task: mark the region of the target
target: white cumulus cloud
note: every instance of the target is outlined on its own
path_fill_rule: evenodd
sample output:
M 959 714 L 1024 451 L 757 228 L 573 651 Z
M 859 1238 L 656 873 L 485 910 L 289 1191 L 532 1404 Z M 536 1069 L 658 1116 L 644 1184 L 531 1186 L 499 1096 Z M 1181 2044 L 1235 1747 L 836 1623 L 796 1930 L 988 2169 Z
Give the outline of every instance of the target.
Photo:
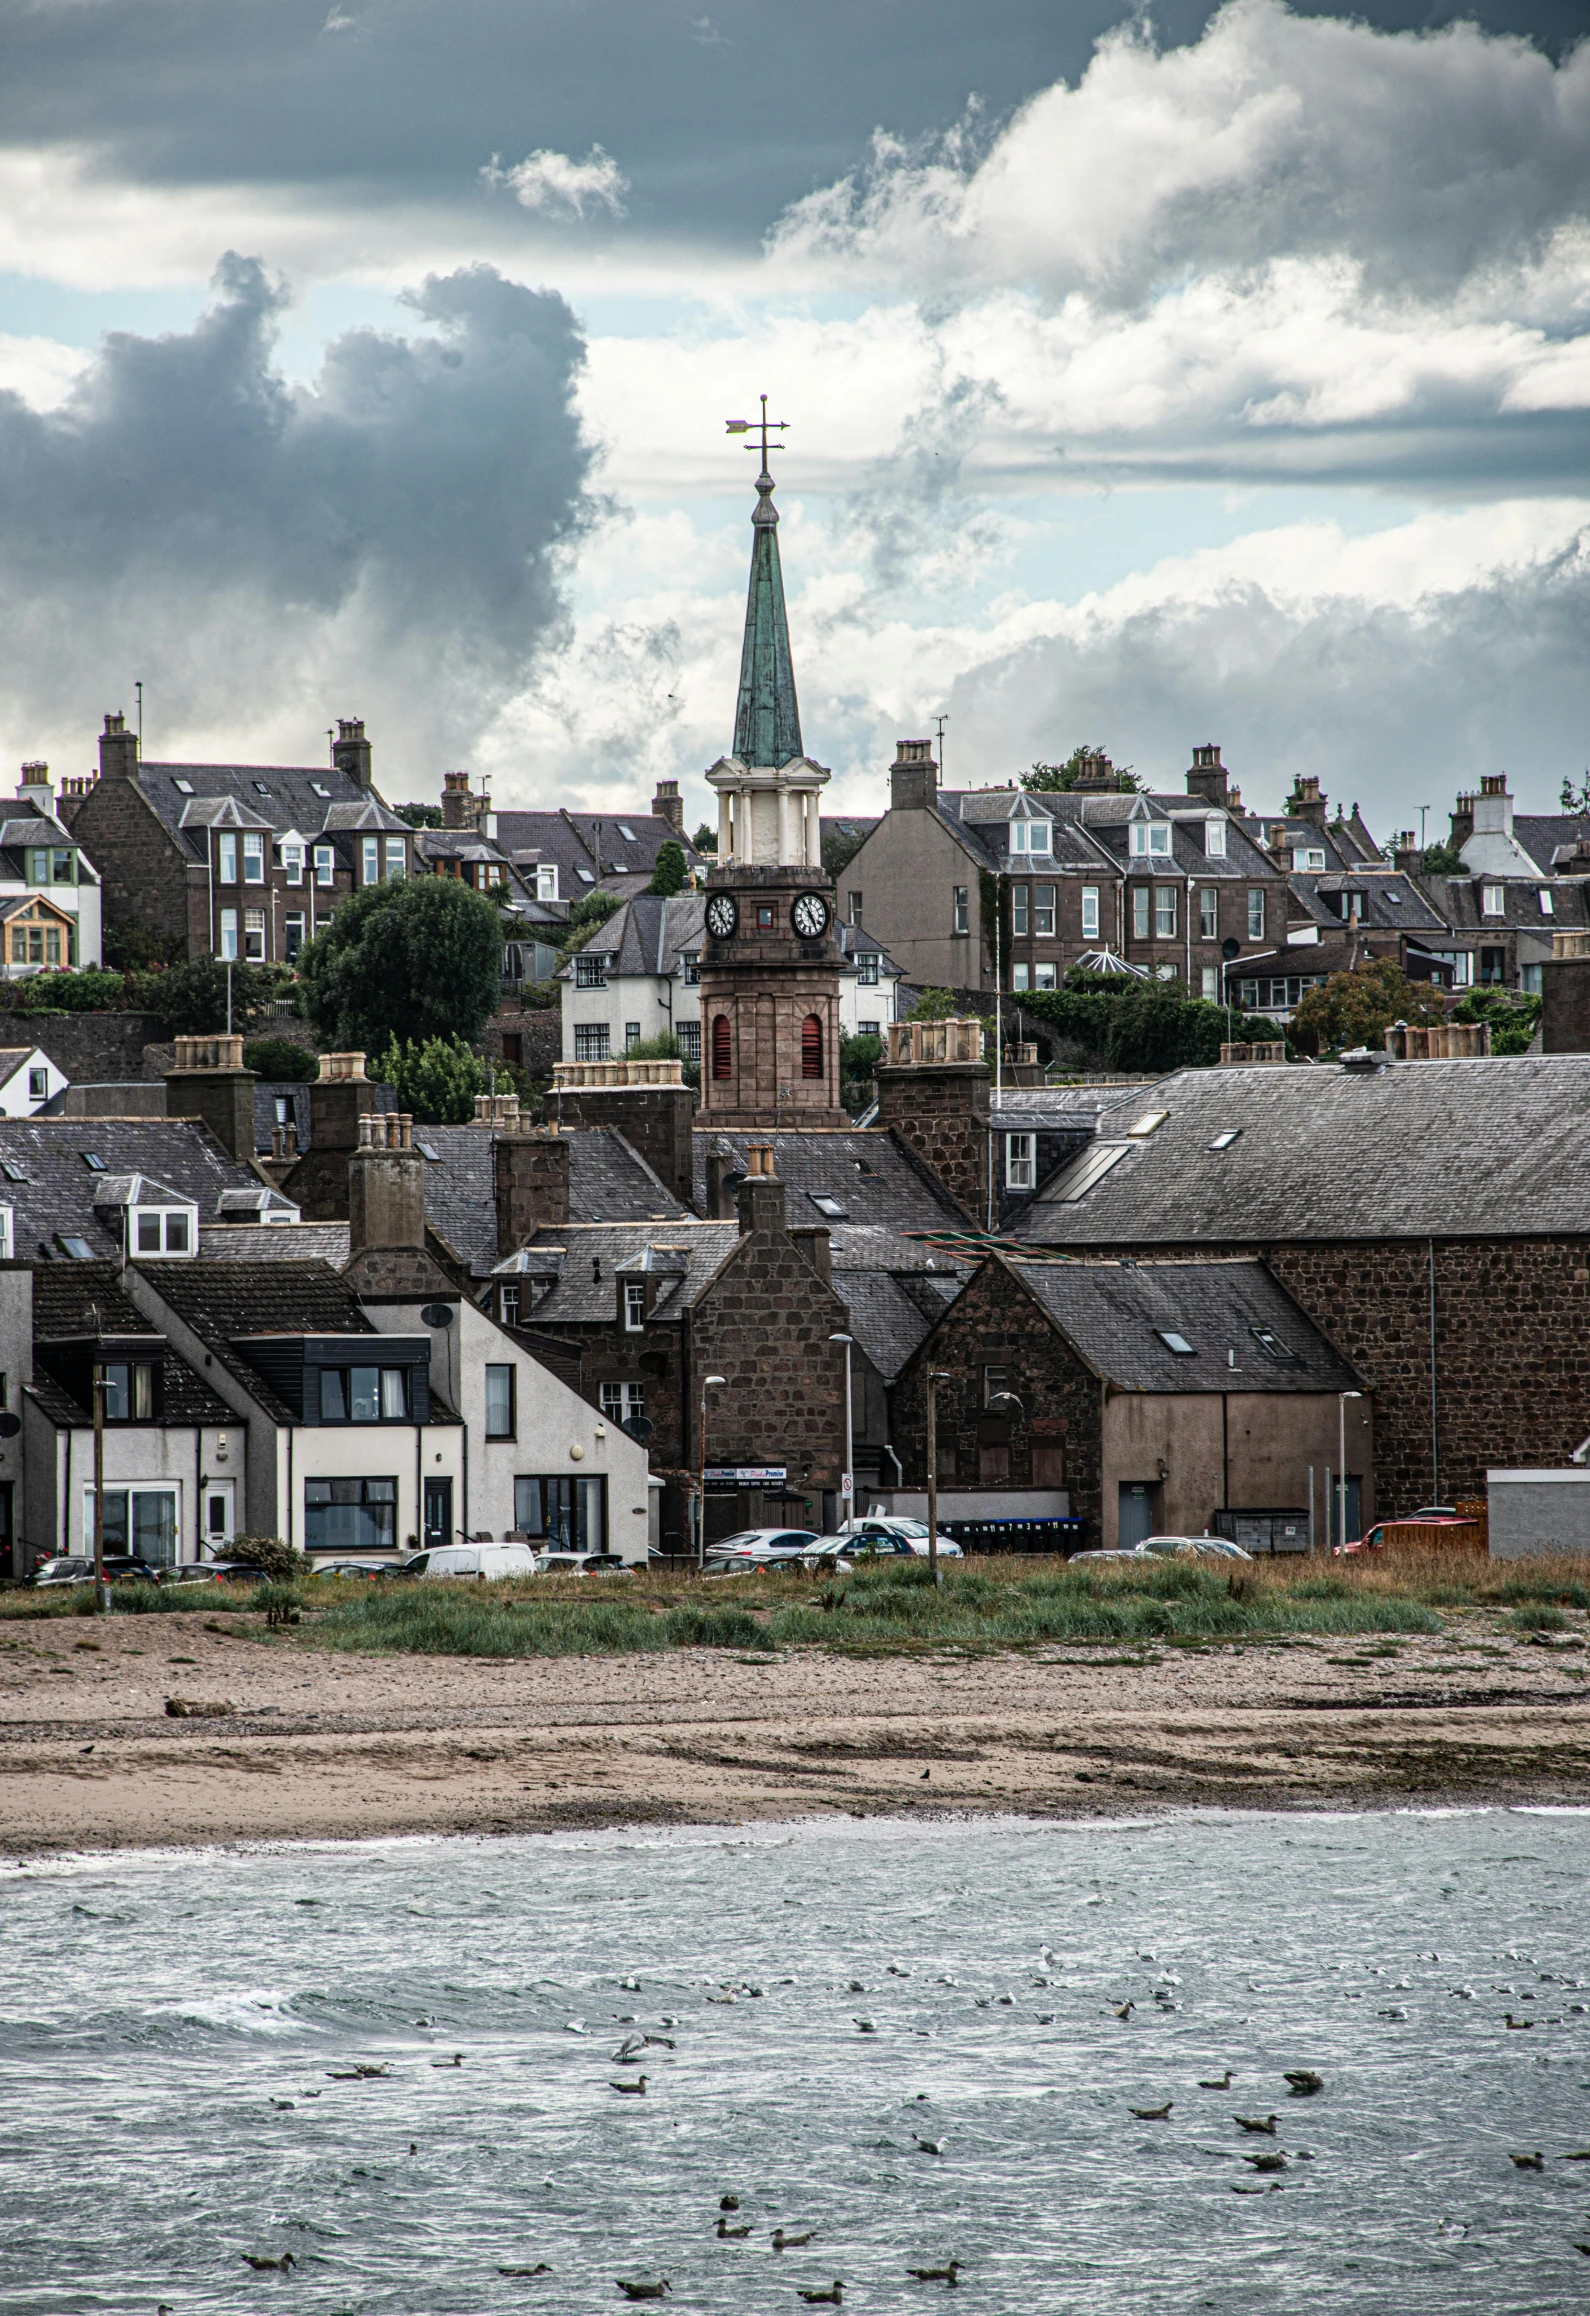
M 628 183 L 613 157 L 595 143 L 582 161 L 553 149 L 539 149 L 506 170 L 497 155 L 481 174 L 489 185 L 511 190 L 522 207 L 554 219 L 582 220 L 590 213 L 603 212 L 614 218 L 623 218 Z

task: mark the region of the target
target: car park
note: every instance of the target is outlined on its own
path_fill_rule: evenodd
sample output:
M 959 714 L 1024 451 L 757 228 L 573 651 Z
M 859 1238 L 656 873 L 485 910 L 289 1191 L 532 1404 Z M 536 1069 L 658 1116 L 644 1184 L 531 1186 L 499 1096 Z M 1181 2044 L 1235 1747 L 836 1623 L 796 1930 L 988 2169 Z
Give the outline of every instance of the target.
M 738 1574 L 796 1566 L 818 1539 L 814 1530 L 762 1528 L 739 1532 L 708 1545 L 704 1557 L 704 1572 L 717 1575 Z

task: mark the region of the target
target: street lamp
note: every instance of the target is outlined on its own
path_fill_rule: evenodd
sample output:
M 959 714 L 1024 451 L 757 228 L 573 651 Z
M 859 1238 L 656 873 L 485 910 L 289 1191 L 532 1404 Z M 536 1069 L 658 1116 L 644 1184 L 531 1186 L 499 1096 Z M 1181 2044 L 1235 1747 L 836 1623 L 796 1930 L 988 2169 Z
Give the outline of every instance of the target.
M 830 1335 L 829 1342 L 845 1346 L 845 1411 L 843 1468 L 841 1488 L 842 1505 L 845 1516 L 853 1518 L 855 1510 L 854 1497 L 852 1385 L 852 1353 L 854 1338 L 846 1332 L 835 1332 Z
M 1340 1543 L 1346 1545 L 1346 1506 L 1347 1502 L 1345 1456 L 1345 1408 L 1348 1400 L 1360 1400 L 1364 1395 L 1357 1391 L 1345 1391 L 1338 1394 L 1339 1406 L 1339 1461 L 1337 1477 L 1340 1509 Z
M 927 1500 L 929 1541 L 928 1554 L 932 1582 L 936 1585 L 941 1581 L 938 1563 L 937 1538 L 937 1519 L 938 1511 L 936 1439 L 936 1394 L 939 1383 L 951 1380 L 949 1373 L 929 1369 L 926 1375 L 926 1432 Z
M 700 1488 L 698 1510 L 698 1567 L 704 1567 L 707 1393 L 712 1387 L 724 1387 L 728 1380 L 718 1375 L 710 1375 L 703 1379 L 701 1390 L 699 1428 L 699 1456 Z

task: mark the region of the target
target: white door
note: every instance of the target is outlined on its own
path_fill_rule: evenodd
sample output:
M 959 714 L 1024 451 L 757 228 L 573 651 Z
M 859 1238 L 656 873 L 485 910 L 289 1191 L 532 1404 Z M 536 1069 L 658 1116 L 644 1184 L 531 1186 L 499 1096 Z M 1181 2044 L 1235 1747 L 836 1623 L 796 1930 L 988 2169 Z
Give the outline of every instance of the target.
M 235 1533 L 235 1482 L 230 1479 L 205 1481 L 201 1500 L 201 1541 L 204 1556 L 214 1559 L 226 1558 Z

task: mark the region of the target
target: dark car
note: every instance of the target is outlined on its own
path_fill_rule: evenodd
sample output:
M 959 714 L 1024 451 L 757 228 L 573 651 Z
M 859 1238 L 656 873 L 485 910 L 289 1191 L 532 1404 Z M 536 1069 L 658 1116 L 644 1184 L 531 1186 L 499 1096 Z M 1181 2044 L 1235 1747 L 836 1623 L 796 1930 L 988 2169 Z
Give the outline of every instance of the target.
M 94 1562 L 90 1555 L 55 1556 L 41 1564 L 27 1581 L 36 1586 L 80 1585 L 94 1581 Z M 106 1553 L 103 1557 L 103 1569 L 107 1581 L 158 1581 L 160 1571 L 133 1555 Z

